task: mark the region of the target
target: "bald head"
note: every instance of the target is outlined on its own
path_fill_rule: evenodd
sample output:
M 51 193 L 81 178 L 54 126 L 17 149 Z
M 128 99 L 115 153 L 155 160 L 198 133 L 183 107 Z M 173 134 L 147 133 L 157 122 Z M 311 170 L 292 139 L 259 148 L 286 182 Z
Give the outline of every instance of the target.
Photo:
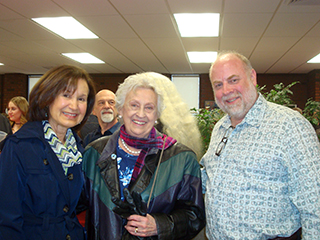
M 96 102 L 99 97 L 107 96 L 113 98 L 115 101 L 115 94 L 111 91 L 107 89 L 103 89 L 99 91 L 96 95 Z
M 94 108 L 93 110 L 93 114 L 97 116 L 100 125 L 112 123 L 115 124 L 117 121 L 116 116 L 117 118 L 117 111 L 115 108 L 115 95 L 112 91 L 105 89 L 99 91 L 96 95 Z

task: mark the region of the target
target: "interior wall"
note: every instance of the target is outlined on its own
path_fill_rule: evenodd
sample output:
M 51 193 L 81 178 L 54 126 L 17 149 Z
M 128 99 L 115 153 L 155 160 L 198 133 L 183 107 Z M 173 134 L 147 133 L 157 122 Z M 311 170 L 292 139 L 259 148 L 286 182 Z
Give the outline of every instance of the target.
M 299 81 L 299 84 L 297 84 L 290 89 L 293 91 L 293 100 L 297 103 L 298 107 L 303 108 L 308 98 L 312 97 L 315 100 L 320 101 L 320 70 L 315 70 L 307 74 L 258 74 L 258 84 L 263 87 L 265 84 L 268 91 L 274 86 L 272 85 L 283 82 L 286 85 L 294 81 Z M 0 94 L 0 111 L 4 112 L 8 102 L 12 97 L 20 95 L 26 97 L 28 94 L 28 76 L 23 74 L 5 74 L 0 76 L 0 85 L 1 89 Z M 131 74 L 90 74 L 96 86 L 97 91 L 106 88 L 112 91 L 116 91 L 120 83 Z M 208 74 L 200 74 L 200 85 L 199 94 L 200 96 L 199 103 L 201 109 L 205 106 L 205 101 L 214 99 L 211 85 Z M 171 75 L 165 74 L 167 77 L 171 78 Z
M 308 86 L 308 75 L 306 74 L 258 74 L 257 77 L 257 81 L 259 86 L 261 87 L 265 85 L 266 87 L 266 91 L 270 91 L 276 83 L 277 84 L 282 83 L 286 86 L 293 82 L 299 82 L 289 89 L 293 92 L 292 99 L 297 105 L 299 108 L 303 109 L 308 98 L 313 97 L 311 93 L 308 91 L 315 88 L 311 86 L 310 85 L 310 89 Z
M 2 114 L 5 110 L 10 99 L 16 96 L 22 96 L 26 98 L 27 98 L 28 94 L 28 76 L 24 74 L 20 74 L 10 73 L 11 74 L 6 74 L 2 75 L 2 85 L 3 89 L 1 89 L 2 94 L 1 95 L 1 112 Z

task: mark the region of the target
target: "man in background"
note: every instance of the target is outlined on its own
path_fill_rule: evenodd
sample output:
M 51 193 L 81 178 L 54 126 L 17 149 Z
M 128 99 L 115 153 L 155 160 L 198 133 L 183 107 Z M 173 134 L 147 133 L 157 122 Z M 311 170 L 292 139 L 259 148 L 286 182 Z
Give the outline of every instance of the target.
M 90 114 L 86 122 L 82 127 L 78 133 L 81 139 L 84 140 L 87 135 L 92 132 L 96 130 L 99 126 L 98 118 L 95 115 L 91 114 Z
M 227 114 L 214 126 L 208 151 L 202 158 L 201 163 L 204 167 L 202 171 L 203 189 L 206 193 L 206 215 L 207 219 L 206 234 L 209 239 L 268 239 L 313 240 L 320 239 L 320 148 L 319 141 L 311 124 L 298 112 L 283 106 L 268 102 L 256 89 L 257 82 L 256 73 L 248 59 L 239 53 L 233 52 L 226 52 L 218 55 L 217 59 L 210 68 L 210 79 L 213 89 L 216 103 Z
M 3 146 L 4 140 L 6 136 L 12 134 L 12 129 L 8 118 L 2 114 L 0 112 L 0 153 L 1 151 Z
M 98 128 L 94 131 L 90 133 L 85 137 L 84 142 L 84 146 L 88 145 L 91 142 L 103 136 L 112 135 L 115 131 L 119 129 L 120 125 L 121 125 L 117 118 L 118 113 L 115 107 L 115 95 L 111 90 L 103 89 L 96 94 L 95 103 L 94 108 L 92 113 L 97 117 L 99 124 Z
M 0 131 L 2 131 L 8 134 L 12 134 L 12 131 L 10 123 L 7 117 L 6 117 L 2 114 L 0 112 Z

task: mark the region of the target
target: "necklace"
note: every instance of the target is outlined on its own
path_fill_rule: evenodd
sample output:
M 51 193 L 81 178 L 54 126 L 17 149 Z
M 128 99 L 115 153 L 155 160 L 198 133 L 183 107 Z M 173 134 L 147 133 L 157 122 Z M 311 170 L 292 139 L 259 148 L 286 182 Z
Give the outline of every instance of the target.
M 121 141 L 121 142 L 125 149 L 132 154 L 139 154 L 141 150 L 137 151 L 134 151 L 130 149 L 129 148 L 126 144 L 124 140 L 121 138 L 120 137 Z

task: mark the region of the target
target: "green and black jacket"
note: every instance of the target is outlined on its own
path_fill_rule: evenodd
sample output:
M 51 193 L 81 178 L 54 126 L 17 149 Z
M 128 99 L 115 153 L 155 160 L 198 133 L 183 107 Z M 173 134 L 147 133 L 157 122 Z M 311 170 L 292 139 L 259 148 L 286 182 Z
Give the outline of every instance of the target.
M 178 143 L 176 143 L 164 151 L 156 180 L 149 207 L 147 212 L 154 217 L 157 225 L 158 236 L 154 236 L 154 239 L 190 239 L 197 235 L 205 225 L 205 215 L 203 198 L 201 188 L 201 180 L 200 167 L 196 159 L 196 155 L 187 147 Z M 88 233 L 88 239 L 114 240 L 121 239 L 123 228 L 123 219 L 111 210 L 116 206 L 112 201 L 112 198 L 120 198 L 116 150 L 119 130 L 112 135 L 100 138 L 93 142 L 87 147 L 83 157 L 83 170 L 85 175 L 86 181 L 85 187 L 88 200 L 89 210 L 87 225 Z M 138 178 L 134 183 L 129 185 L 129 190 L 140 193 L 143 201 L 147 203 L 160 155 L 161 150 L 157 149 L 151 149 L 145 159 L 145 164 Z M 162 133 L 157 132 L 157 136 Z

